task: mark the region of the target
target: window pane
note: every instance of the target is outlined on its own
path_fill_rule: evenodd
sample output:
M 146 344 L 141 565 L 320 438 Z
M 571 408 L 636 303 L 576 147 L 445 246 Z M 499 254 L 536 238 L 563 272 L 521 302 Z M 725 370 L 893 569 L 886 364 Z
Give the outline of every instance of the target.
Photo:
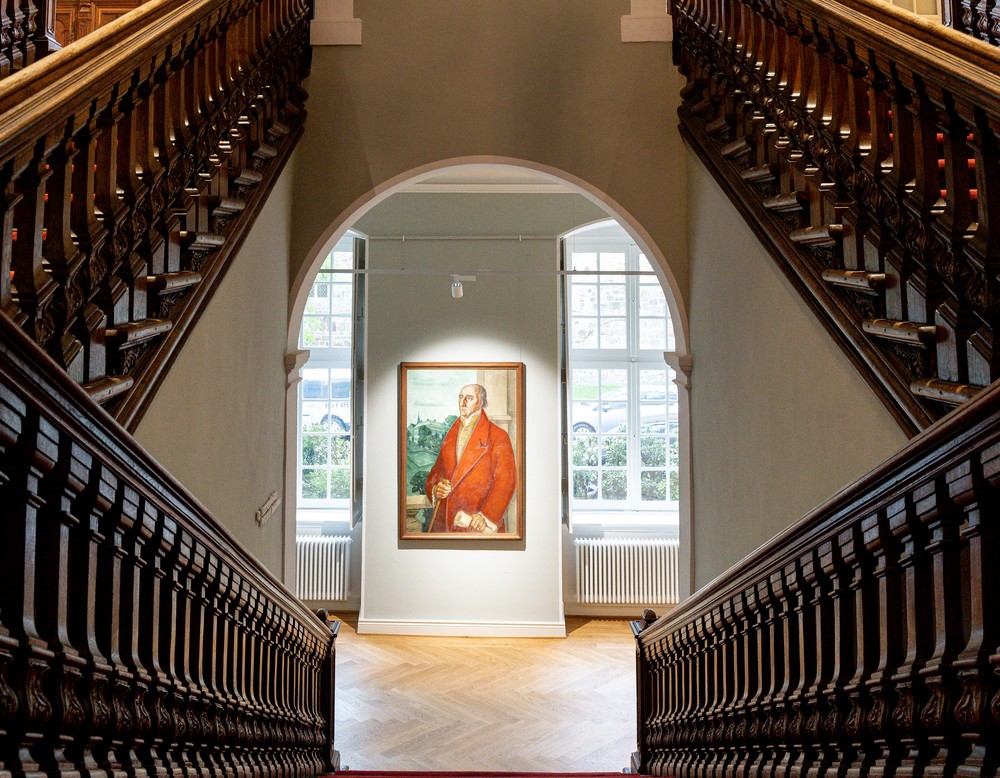
M 597 401 L 588 401 L 586 402 L 574 402 L 571 406 L 571 411 L 570 424 L 574 433 L 589 434 L 596 433 L 600 425 L 600 403 Z
M 642 501 L 647 502 L 653 501 L 662 502 L 666 501 L 667 497 L 667 475 L 665 471 L 642 471 L 640 480 Z
M 598 348 L 597 325 L 597 318 L 592 318 L 574 317 L 572 321 L 571 338 L 571 348 Z
M 333 318 L 330 321 L 332 333 L 330 345 L 335 348 L 342 348 L 349 349 L 351 345 L 352 326 L 351 319 Z
M 316 282 L 311 289 L 307 301 L 304 313 L 309 314 L 325 314 L 329 313 L 329 304 L 330 288 L 328 284 Z
M 663 351 L 667 349 L 667 341 L 665 323 L 663 319 L 653 319 L 645 318 L 639 320 L 639 349 L 646 349 Z
M 340 270 L 353 268 L 353 251 L 334 251 L 332 254 L 332 268 Z
M 571 269 L 578 271 L 593 271 L 598 269 L 596 252 L 573 252 L 571 256 Z
M 626 315 L 626 302 L 627 300 L 626 289 L 624 285 L 610 285 L 602 283 L 600 289 L 600 315 L 604 317 L 612 316 L 623 317 Z
M 327 399 L 329 390 L 328 370 L 324 369 L 313 369 L 307 368 L 302 370 L 302 396 L 306 399 Z
M 301 420 L 301 427 L 303 432 L 318 432 L 327 430 L 329 422 L 329 404 L 325 402 L 305 401 L 302 403 Z
M 597 466 L 599 462 L 597 437 L 594 435 L 579 435 L 574 437 L 573 444 L 573 466 L 588 466 L 592 467 Z
M 601 495 L 602 499 L 610 501 L 623 501 L 627 500 L 628 493 L 627 484 L 627 474 L 623 471 L 615 471 L 609 472 L 605 471 L 602 479 L 601 490 Z
M 658 284 L 651 284 L 643 283 L 639 289 L 639 316 L 650 316 L 664 318 L 667 314 L 666 300 L 662 290 Z
M 626 255 L 622 252 L 601 252 L 600 257 L 600 269 L 602 272 L 615 271 L 623 271 L 627 269 L 626 262 Z
M 571 378 L 573 397 L 574 400 L 596 400 L 598 397 L 598 387 L 599 371 L 595 369 L 573 369 L 571 372 Z
M 328 347 L 330 339 L 329 334 L 328 319 L 314 316 L 305 316 L 303 319 L 303 346 L 307 348 L 317 348 Z
M 608 435 L 603 437 L 602 457 L 604 465 L 610 467 L 626 467 L 628 463 L 627 435 Z
M 331 286 L 331 312 L 336 315 L 350 316 L 352 312 L 352 287 L 350 284 L 338 283 Z
M 667 463 L 667 438 L 664 436 L 658 436 L 642 435 L 640 439 L 640 465 L 643 467 L 665 467 Z
M 598 479 L 596 470 L 576 470 L 573 474 L 573 498 L 581 500 L 593 500 L 597 499 L 598 493 L 597 485 Z
M 332 470 L 330 477 L 330 482 L 331 490 L 330 497 L 334 499 L 345 499 L 350 497 L 350 478 L 349 471 L 342 469 Z
M 325 465 L 329 458 L 329 438 L 325 435 L 308 434 L 302 436 L 302 465 Z
M 331 440 L 331 450 L 330 463 L 335 466 L 346 466 L 350 464 L 350 435 L 334 435 Z
M 302 497 L 305 499 L 327 499 L 327 472 L 322 469 L 302 469 Z
M 626 337 L 626 321 L 623 317 L 614 319 L 601 319 L 600 324 L 600 348 L 605 349 L 625 349 L 627 344 Z
M 571 311 L 573 316 L 597 316 L 597 290 L 598 288 L 596 284 L 585 284 L 574 281 L 571 285 Z

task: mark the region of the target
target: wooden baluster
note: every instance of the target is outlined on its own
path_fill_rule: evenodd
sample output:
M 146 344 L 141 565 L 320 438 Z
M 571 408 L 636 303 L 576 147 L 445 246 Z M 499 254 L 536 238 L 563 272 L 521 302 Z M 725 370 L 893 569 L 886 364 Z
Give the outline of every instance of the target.
M 175 542 L 175 555 L 171 566 L 175 573 L 173 588 L 175 592 L 175 616 L 173 625 L 175 685 L 173 703 L 176 751 L 171 755 L 174 763 L 181 766 L 186 771 L 198 771 L 202 768 L 196 757 L 195 749 L 197 738 L 195 713 L 196 707 L 195 697 L 196 687 L 193 679 L 190 647 L 193 591 L 192 586 L 192 571 L 194 552 L 194 540 L 188 531 L 179 526 Z
M 12 672 L 18 648 L 15 625 L 5 609 L 0 606 L 0 767 L 15 767 L 7 744 L 15 744 L 14 726 L 19 712 L 19 701 Z M 16 473 L 20 469 L 18 440 L 21 436 L 27 412 L 26 404 L 0 384 L 0 504 L 11 505 L 20 493 L 21 488 Z M 6 553 L 3 549 L 13 549 L 14 538 L 10 536 L 14 524 L 5 517 L 0 519 L 0 561 Z M 0 592 L 0 603 L 4 598 Z
M 726 647 L 726 681 L 728 690 L 725 707 L 722 713 L 721 743 L 725 746 L 724 762 L 720 767 L 722 774 L 734 770 L 737 764 L 739 754 L 736 747 L 737 739 L 736 733 L 739 722 L 737 710 L 745 682 L 744 627 L 742 619 L 738 616 L 741 599 L 738 595 L 723 602 L 722 611 L 727 638 Z
M 996 692 L 997 686 L 991 660 L 1000 645 L 1000 552 L 1000 533 L 993 519 L 997 516 L 998 496 L 990 489 L 989 478 L 996 477 L 999 462 L 995 448 L 948 471 L 945 477 L 950 498 L 962 512 L 960 536 L 966 551 L 962 568 L 966 580 L 959 586 L 964 596 L 963 616 L 969 623 L 966 643 L 952 663 L 958 680 L 952 709 L 955 723 L 962 734 L 964 755 L 957 771 L 962 775 L 983 774 L 996 769 L 996 754 L 987 755 L 987 746 L 998 742 L 998 728 L 991 719 L 989 705 Z
M 928 767 L 949 770 L 954 766 L 949 764 L 948 733 L 951 728 L 954 705 L 955 660 L 966 644 L 963 628 L 962 591 L 963 580 L 960 529 L 962 518 L 949 500 L 945 484 L 935 480 L 933 490 L 928 489 L 916 506 L 920 521 L 925 525 L 929 538 L 926 551 L 930 558 L 933 586 L 933 597 L 926 607 L 933 607 L 935 643 L 933 651 L 921 671 L 927 690 L 927 699 L 920 711 L 920 724 L 930 748 Z
M 850 765 L 857 753 L 851 742 L 854 736 L 848 729 L 847 722 L 853 706 L 847 689 L 859 664 L 863 664 L 863 656 L 858 657 L 856 632 L 860 630 L 856 623 L 854 594 L 851 589 L 855 571 L 843 556 L 845 543 L 850 544 L 853 540 L 849 531 L 834 541 L 821 543 L 818 553 L 824 575 L 830 583 L 828 593 L 830 616 L 823 634 L 823 645 L 832 647 L 832 667 L 828 683 L 816 691 L 823 700 L 826 714 L 822 723 L 823 738 L 834 750 L 833 758 L 828 762 L 839 769 L 842 764 Z
M 892 242 L 892 230 L 886 225 L 894 213 L 895 200 L 886 194 L 886 190 L 891 188 L 887 181 L 894 166 L 891 119 L 894 110 L 891 102 L 886 68 L 889 64 L 870 51 L 867 72 L 871 149 L 862 160 L 858 195 L 854 203 L 859 212 L 850 211 L 855 239 L 845 239 L 845 267 L 853 267 L 870 273 L 885 274 L 885 259 Z M 882 289 L 869 310 L 870 318 L 887 317 L 885 283 L 884 279 Z
M 801 756 L 791 767 L 792 775 L 822 775 L 836 762 L 836 726 L 831 735 L 824 731 L 824 719 L 828 711 L 837 711 L 836 698 L 831 695 L 831 681 L 838 656 L 836 639 L 835 600 L 830 594 L 830 581 L 823 567 L 824 553 L 832 553 L 832 545 L 828 543 L 820 546 L 801 560 L 801 579 L 803 588 L 804 616 L 800 632 L 803 637 L 802 667 L 809 671 L 803 674 L 802 697 L 804 720 L 802 726 L 804 747 Z
M 206 564 L 206 580 L 202 643 L 203 673 L 206 699 L 205 706 L 205 719 L 209 729 L 207 734 L 209 761 L 219 771 L 226 771 L 229 767 L 225 762 L 226 757 L 219 745 L 224 735 L 224 729 L 220 734 L 219 725 L 223 723 L 223 697 L 220 684 L 221 676 L 219 664 L 222 659 L 220 648 L 221 609 L 219 603 L 221 596 L 221 561 L 217 555 L 211 553 Z
M 814 632 L 806 627 L 803 584 L 798 561 L 786 565 L 782 572 L 785 594 L 782 615 L 782 631 L 785 653 L 784 680 L 777 696 L 780 717 L 775 736 L 781 750 L 779 768 L 783 774 L 790 774 L 796 761 L 804 751 L 802 746 L 804 717 L 801 705 L 801 695 L 815 666 L 811 662 L 814 656 L 814 648 L 807 645 Z
M 45 211 L 46 183 L 51 175 L 48 165 L 51 145 L 48 138 L 42 138 L 36 143 L 32 157 L 21 174 L 15 179 L 15 189 L 20 199 L 15 207 L 14 226 L 17 230 L 17 239 L 13 244 L 11 269 L 15 272 L 12 283 L 12 299 L 24 321 L 24 328 L 38 345 L 47 350 L 56 331 L 58 285 L 43 265 L 43 243 L 45 232 Z
M 13 258 L 14 245 L 13 236 L 15 228 L 15 210 L 22 197 L 15 190 L 12 169 L 14 163 L 10 162 L 0 168 L 0 312 L 7 316 L 19 327 L 23 327 L 26 320 L 25 314 L 14 304 L 11 279 L 14 267 Z
M 21 0 L 2 0 L 6 18 L 4 48 L 9 64 L 9 72 L 14 72 L 25 68 L 24 55 L 24 40 L 26 35 L 25 24 L 25 15 Z
M 71 226 L 72 170 L 78 153 L 72 140 L 68 138 L 58 144 L 47 160 L 51 173 L 46 185 L 44 211 L 45 237 L 42 247 L 44 267 L 58 284 L 59 290 L 53 303 L 55 332 L 50 342 L 49 353 L 77 383 L 84 381 L 83 347 L 74 334 L 74 322 L 85 301 L 88 285 L 83 266 L 84 256 L 73 243 Z
M 890 727 L 890 714 L 895 703 L 895 685 L 893 679 L 903 659 L 905 627 L 903 619 L 905 612 L 902 584 L 898 562 L 900 551 L 885 515 L 880 512 L 862 519 L 861 527 L 869 557 L 873 559 L 874 592 L 876 597 L 873 607 L 879 608 L 878 629 L 865 639 L 872 644 L 875 664 L 864 681 L 871 703 L 865 726 L 874 743 L 874 756 L 866 758 L 869 776 L 893 775 L 901 759 L 900 745 Z
M 33 0 L 13 0 L 18 3 L 21 16 L 20 31 L 15 45 L 19 52 L 19 69 L 33 64 L 38 58 L 35 45 L 35 38 L 38 22 L 38 7 Z
M 854 613 L 854 660 L 853 674 L 844 689 L 848 697 L 849 710 L 844 724 L 845 733 L 849 739 L 855 753 L 847 772 L 847 778 L 857 778 L 870 765 L 873 753 L 868 725 L 869 715 L 873 708 L 873 702 L 867 690 L 866 683 L 878 662 L 878 641 L 880 616 L 878 598 L 872 575 L 873 563 L 867 552 L 858 524 L 840 533 L 838 540 L 844 565 L 850 572 L 850 598 Z
M 766 702 L 767 689 L 772 680 L 771 670 L 772 650 L 770 639 L 770 615 L 768 609 L 770 594 L 767 581 L 762 581 L 747 590 L 747 599 L 750 612 L 750 638 L 755 665 L 749 665 L 750 696 L 745 707 L 748 723 L 744 761 L 747 769 L 752 773 L 758 770 L 764 759 L 766 734 L 764 730 L 766 722 L 766 715 L 763 709 Z
M 11 646 L 13 657 L 8 677 L 16 680 L 18 717 L 1 747 L 3 765 L 12 772 L 55 768 L 51 761 L 44 759 L 44 748 L 39 748 L 53 720 L 55 701 L 51 696 L 49 679 L 55 675 L 55 656 L 40 631 L 45 616 L 41 601 L 46 590 L 32 573 L 39 561 L 36 554 L 41 514 L 46 504 L 39 486 L 55 466 L 58 458 L 58 434 L 52 426 L 33 411 L 24 409 L 13 460 L 10 464 L 4 491 L 8 507 L 0 524 L 0 611 L 4 615 L 5 627 L 15 644 Z M 9 709 L 13 707 L 9 697 L 5 704 Z
M 951 95 L 933 89 L 928 99 L 938 106 L 938 133 L 943 139 L 942 151 L 944 167 L 941 185 L 944 192 L 944 209 L 935 215 L 929 250 L 933 270 L 943 280 L 945 289 L 944 301 L 937 308 L 934 320 L 938 327 L 936 355 L 937 377 L 947 382 L 968 382 L 967 343 L 977 324 L 973 309 L 965 300 L 966 279 L 970 273 L 970 266 L 965 253 L 965 246 L 977 217 L 971 194 L 972 184 L 969 167 L 970 152 L 967 137 L 973 110 L 971 106 L 961 108 L 954 106 Z M 984 279 L 977 279 L 979 287 L 988 282 Z
M 924 694 L 919 674 L 933 647 L 933 613 L 926 605 L 933 596 L 925 548 L 928 541 L 923 524 L 917 519 L 913 504 L 919 493 L 892 502 L 886 512 L 886 519 L 899 551 L 898 561 L 902 588 L 902 625 L 901 636 L 903 657 L 891 678 L 895 701 L 890 713 L 892 730 L 897 735 L 901 757 L 898 772 L 905 775 L 915 774 L 926 761 L 920 754 L 924 749 L 919 733 L 919 698 Z
M 748 763 L 746 744 L 751 741 L 750 734 L 751 712 L 749 708 L 749 702 L 755 690 L 757 656 L 756 651 L 756 642 L 753 632 L 754 610 L 751 606 L 751 590 L 746 590 L 734 599 L 733 615 L 737 630 L 736 692 L 737 696 L 734 708 L 735 725 L 733 735 L 735 750 L 732 766 L 738 775 L 745 769 Z
M 187 713 L 192 760 L 196 768 L 211 772 L 212 764 L 206 741 L 209 734 L 207 715 L 208 696 L 204 678 L 204 623 L 206 616 L 206 584 L 208 573 L 208 550 L 200 539 L 195 539 L 192 544 L 191 562 L 188 581 L 189 589 L 189 629 L 187 637 L 187 661 L 189 673 L 189 699 Z
M 121 264 L 128 261 L 129 239 L 126 228 L 128 210 L 119 193 L 119 166 L 120 126 L 123 116 L 121 101 L 108 105 L 100 117 L 99 124 L 101 131 L 97 138 L 94 198 L 98 216 L 105 231 L 105 239 L 101 245 L 101 255 L 102 275 L 95 300 L 105 314 L 109 327 L 129 321 L 130 305 L 129 291 L 121 276 Z M 127 145 L 129 141 L 127 137 L 122 141 Z
M 977 111 L 975 121 L 971 123 L 972 140 L 969 144 L 976 164 L 976 184 L 978 193 L 977 210 L 978 225 L 973 236 L 966 246 L 966 255 L 978 283 L 966 289 L 976 309 L 979 326 L 969 338 L 967 360 L 970 384 L 987 385 L 1000 376 L 1000 346 L 997 342 L 1000 327 L 1000 295 L 996 287 L 996 277 L 1000 264 L 1000 141 L 1000 118 L 990 118 Z
M 69 637 L 69 615 L 72 610 L 87 606 L 86 598 L 79 598 L 79 593 L 71 586 L 70 563 L 71 532 L 75 537 L 82 522 L 72 509 L 88 483 L 92 459 L 64 435 L 58 437 L 58 455 L 55 467 L 41 485 L 45 508 L 40 512 L 34 569 L 48 571 L 47 584 L 36 591 L 36 601 L 39 613 L 38 632 L 48 643 L 48 648 L 54 655 L 52 671 L 49 676 L 48 691 L 54 706 L 52 724 L 46 737 L 44 762 L 63 773 L 95 764 L 81 750 L 72 748 L 86 722 L 85 697 L 81 700 L 79 695 L 85 661 Z M 69 758 L 65 753 L 67 748 L 73 753 Z
M 82 308 L 72 320 L 75 336 L 83 348 L 83 383 L 91 383 L 104 378 L 107 374 L 105 335 L 107 316 L 100 307 L 99 292 L 106 285 L 108 272 L 103 248 L 106 232 L 97 213 L 95 197 L 99 159 L 98 144 L 102 129 L 96 118 L 88 118 L 74 134 L 75 156 L 73 160 L 72 171 L 70 214 L 71 231 L 79 250 L 84 256 L 84 264 L 81 270 L 80 282 L 84 290 Z
M 172 684 L 165 668 L 170 668 L 170 642 L 162 633 L 163 612 L 167 611 L 172 617 L 172 601 L 169 591 L 170 584 L 164 563 L 172 548 L 175 525 L 156 507 L 147 502 L 144 507 L 143 516 L 144 534 L 147 538 L 143 545 L 144 572 L 143 577 L 143 594 L 140 604 L 140 622 L 143 626 L 140 631 L 138 649 L 142 664 L 150 675 L 150 688 L 147 697 L 147 707 L 150 715 L 151 729 L 147 736 L 145 758 L 156 774 L 168 773 L 170 766 L 166 749 L 171 745 L 173 722 L 168 710 Z
M 725 729 L 724 710 L 727 703 L 726 695 L 729 687 L 727 683 L 725 622 L 722 615 L 722 607 L 715 607 L 706 616 L 706 622 L 709 627 L 708 687 L 709 693 L 705 710 L 705 762 L 710 770 L 719 770 L 727 754 L 718 748 L 723 742 L 723 734 Z
M 911 220 L 904 206 L 907 188 L 916 176 L 916 141 L 914 115 L 911 106 L 914 98 L 912 89 L 899 78 L 893 63 L 879 59 L 882 71 L 892 75 L 887 86 L 890 99 L 891 119 L 892 165 L 886 169 L 885 188 L 888 201 L 884 223 L 892 231 L 892 240 L 885 255 L 886 289 L 886 317 L 895 320 L 908 320 L 908 300 L 907 296 L 908 280 L 913 264 L 902 246 Z

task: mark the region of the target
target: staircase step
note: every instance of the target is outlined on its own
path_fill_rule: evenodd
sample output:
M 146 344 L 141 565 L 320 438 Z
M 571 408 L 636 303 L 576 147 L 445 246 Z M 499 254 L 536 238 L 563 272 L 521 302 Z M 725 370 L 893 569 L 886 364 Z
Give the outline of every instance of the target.
M 855 270 L 828 269 L 823 271 L 822 276 L 823 280 L 834 285 L 864 292 L 877 292 L 885 286 L 886 274 Z
M 183 249 L 197 251 L 205 251 L 217 248 L 225 244 L 225 236 L 221 234 L 196 231 L 185 231 L 179 231 L 180 242 Z
M 202 276 L 198 271 L 177 271 L 155 275 L 147 276 L 147 291 L 153 294 L 160 295 L 173 293 L 200 283 Z
M 229 168 L 230 180 L 233 184 L 243 186 L 252 186 L 258 184 L 262 181 L 263 175 L 259 172 L 251 169 Z
M 924 379 L 911 382 L 910 388 L 914 395 L 954 405 L 959 405 L 971 399 L 979 393 L 984 387 L 944 381 L 939 379 Z
M 260 143 L 254 151 L 253 149 L 252 156 L 263 159 L 271 159 L 277 156 L 277 149 L 272 145 L 264 143 Z
M 267 129 L 267 133 L 275 137 L 286 137 L 290 131 L 289 125 L 279 121 L 274 121 Z
M 843 224 L 830 224 L 829 225 L 813 226 L 793 230 L 789 236 L 792 241 L 798 244 L 815 247 L 834 246 L 843 237 Z
M 741 137 L 722 146 L 721 154 L 728 159 L 734 159 L 750 154 L 751 148 L 745 137 Z
M 927 346 L 935 341 L 937 330 L 936 326 L 914 322 L 886 319 L 869 319 L 862 323 L 863 331 L 877 337 L 918 346 Z
M 783 193 L 769 197 L 763 199 L 762 204 L 767 210 L 778 213 L 792 213 L 797 211 L 801 211 L 808 202 L 809 193 L 803 192 L 790 192 L 788 193 Z
M 743 180 L 748 183 L 761 183 L 776 179 L 775 175 L 770 165 L 766 164 L 742 170 L 740 175 Z
M 102 403 L 130 389 L 134 384 L 134 378 L 130 376 L 117 377 L 115 376 L 108 376 L 90 383 L 84 384 L 82 388 L 86 391 L 92 400 L 97 403 Z
M 246 206 L 246 201 L 240 198 L 224 197 L 219 196 L 209 198 L 209 209 L 212 216 L 230 216 L 242 212 Z
M 729 125 L 725 117 L 719 117 L 705 125 L 705 132 L 710 135 L 714 135 L 720 133 L 729 129 Z
M 105 332 L 107 340 L 114 343 L 120 347 L 126 347 L 134 345 L 166 333 L 172 328 L 173 323 L 170 319 L 148 318 L 139 321 L 129 322 L 107 328 Z

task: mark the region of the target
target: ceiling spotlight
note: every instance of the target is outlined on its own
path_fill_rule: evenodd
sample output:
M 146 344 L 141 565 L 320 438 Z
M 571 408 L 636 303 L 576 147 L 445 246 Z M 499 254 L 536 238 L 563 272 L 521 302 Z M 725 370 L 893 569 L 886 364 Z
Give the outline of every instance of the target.
M 451 285 L 451 294 L 453 298 L 457 299 L 462 297 L 464 292 L 462 283 L 456 279 Z

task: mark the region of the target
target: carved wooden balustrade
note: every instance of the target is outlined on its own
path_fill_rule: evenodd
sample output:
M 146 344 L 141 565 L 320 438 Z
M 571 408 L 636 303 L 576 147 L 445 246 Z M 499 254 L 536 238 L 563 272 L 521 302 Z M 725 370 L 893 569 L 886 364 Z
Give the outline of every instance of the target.
M 1000 376 L 1000 282 L 1000 50 L 881 3 L 854 0 L 818 3 L 807 0 L 677 0 L 674 56 L 687 78 L 680 114 L 681 130 L 773 256 L 904 428 L 915 433 Z
M 761 775 L 782 776 L 997 775 L 1000 767 L 1000 382 L 915 439 L 897 455 L 766 544 L 658 622 L 650 612 L 632 626 L 637 636 L 639 749 L 634 759 L 643 774 L 683 776 Z
M 333 743 L 333 649 L 336 634 L 292 596 L 195 501 L 11 321 L 0 316 L 0 775 L 312 775 L 337 766 Z
M 942 17 L 943 22 L 952 28 L 958 30 L 995 46 L 1000 44 L 1000 7 L 995 0 L 944 0 L 941 5 Z
M 242 240 L 300 134 L 305 116 L 300 85 L 308 55 L 308 7 L 304 0 L 157 0 L 0 82 L 0 308 L 126 426 L 134 430 L 149 399 Z

